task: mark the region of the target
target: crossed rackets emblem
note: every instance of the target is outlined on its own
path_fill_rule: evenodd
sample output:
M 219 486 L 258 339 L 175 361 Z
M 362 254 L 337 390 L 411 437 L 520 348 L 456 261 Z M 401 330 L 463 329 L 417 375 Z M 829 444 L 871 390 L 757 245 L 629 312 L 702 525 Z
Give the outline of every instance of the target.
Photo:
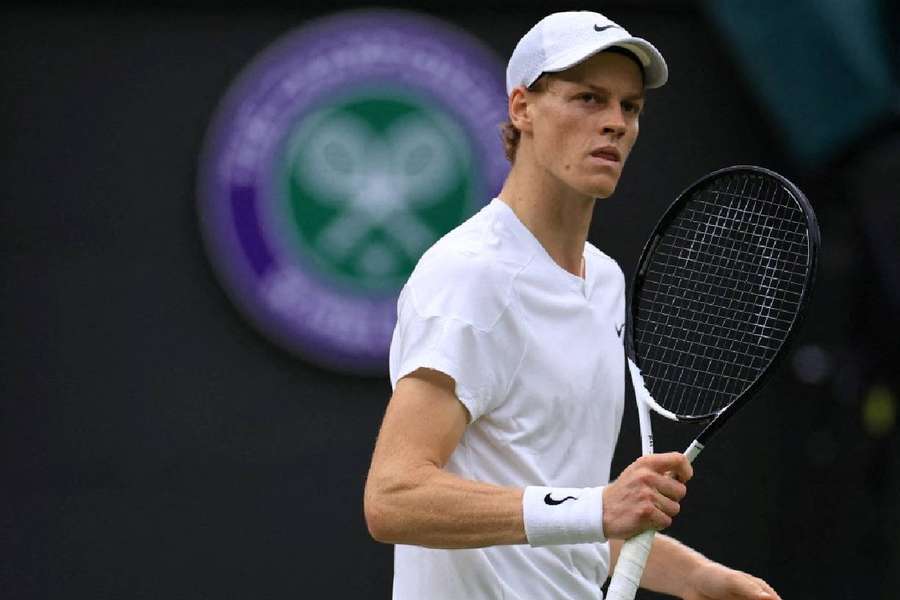
M 315 201 L 338 209 L 338 215 L 321 228 L 311 243 L 316 250 L 338 263 L 351 257 L 359 271 L 374 276 L 395 270 L 398 249 L 414 262 L 439 235 L 416 212 L 438 203 L 457 181 L 460 165 L 446 131 L 425 117 L 415 114 L 399 118 L 380 133 L 362 118 L 344 111 L 330 111 L 311 118 L 312 122 L 304 128 L 308 135 L 297 136 L 291 153 L 293 176 L 306 187 L 315 190 Z M 393 243 L 389 245 L 370 238 L 378 230 Z

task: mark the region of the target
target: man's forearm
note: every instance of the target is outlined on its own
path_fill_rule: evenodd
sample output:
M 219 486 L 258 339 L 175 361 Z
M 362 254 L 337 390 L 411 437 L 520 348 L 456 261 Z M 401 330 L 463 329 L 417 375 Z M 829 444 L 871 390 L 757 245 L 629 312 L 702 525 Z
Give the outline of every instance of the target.
M 367 482 L 365 500 L 366 519 L 373 537 L 381 542 L 417 545 L 438 548 L 467 548 L 526 543 L 522 506 L 522 490 L 467 480 L 432 465 L 423 465 L 391 478 Z
M 708 561 L 704 556 L 667 535 L 657 534 L 654 539 L 653 545 L 640 583 L 641 587 L 654 591 L 679 597 L 684 597 L 691 573 Z M 623 542 L 622 540 L 610 540 L 611 548 L 611 575 L 615 567 Z

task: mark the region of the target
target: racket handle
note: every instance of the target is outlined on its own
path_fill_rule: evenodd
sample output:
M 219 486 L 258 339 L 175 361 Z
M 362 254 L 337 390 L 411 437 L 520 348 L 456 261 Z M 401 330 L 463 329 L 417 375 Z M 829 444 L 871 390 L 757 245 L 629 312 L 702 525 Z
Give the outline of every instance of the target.
M 656 533 L 655 530 L 648 530 L 625 541 L 621 549 L 605 600 L 634 600 Z M 687 459 L 692 463 L 705 447 L 695 439 L 689 446 L 684 453 Z
M 648 530 L 625 541 L 621 549 L 613 576 L 605 600 L 634 600 L 656 532 L 652 530 Z

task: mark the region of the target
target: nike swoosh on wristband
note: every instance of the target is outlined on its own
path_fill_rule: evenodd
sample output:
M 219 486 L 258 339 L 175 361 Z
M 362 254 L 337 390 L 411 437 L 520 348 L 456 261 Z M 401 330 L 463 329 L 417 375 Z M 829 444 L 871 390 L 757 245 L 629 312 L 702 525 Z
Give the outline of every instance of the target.
M 553 506 L 561 504 L 569 500 L 577 500 L 577 498 L 572 496 L 568 496 L 560 500 L 556 500 L 552 498 L 550 493 L 547 493 L 544 499 L 545 504 Z

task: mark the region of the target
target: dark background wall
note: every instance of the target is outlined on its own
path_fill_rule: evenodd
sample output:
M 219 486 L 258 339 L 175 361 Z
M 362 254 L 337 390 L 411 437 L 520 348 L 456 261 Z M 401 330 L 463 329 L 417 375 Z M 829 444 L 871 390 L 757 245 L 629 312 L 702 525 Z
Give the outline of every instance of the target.
M 0 19 L 0 181 L 0 269 L 3 274 L 0 319 L 0 596 L 7 598 L 388 598 L 391 578 L 391 548 L 369 540 L 362 516 L 362 487 L 375 434 L 391 388 L 386 379 L 339 375 L 308 365 L 269 343 L 241 318 L 215 280 L 199 238 L 194 196 L 197 159 L 208 120 L 228 85 L 248 61 L 280 35 L 312 18 L 344 7 L 338 3 L 284 6 L 271 2 L 235 11 L 205 5 L 117 8 L 108 5 L 24 6 L 7 9 Z M 599 205 L 590 238 L 629 271 L 654 220 L 679 190 L 712 169 L 740 162 L 781 170 L 804 188 L 819 212 L 825 245 L 815 302 L 791 363 L 700 462 L 684 510 L 671 532 L 712 557 L 764 576 L 787 598 L 889 598 L 897 582 L 898 491 L 895 414 L 898 311 L 887 301 L 892 272 L 870 266 L 877 246 L 870 234 L 871 213 L 886 214 L 888 233 L 897 214 L 863 210 L 863 199 L 883 195 L 885 208 L 898 198 L 889 126 L 854 141 L 853 152 L 812 166 L 793 159 L 721 34 L 698 4 L 651 1 L 607 3 L 599 9 L 662 48 L 671 68 L 670 84 L 650 97 L 639 143 L 615 197 Z M 478 9 L 423 7 L 480 38 L 505 59 L 523 32 L 548 11 L 537 3 L 482 3 Z M 615 472 L 638 453 L 635 416 L 628 411 Z M 659 449 L 681 449 L 686 434 L 659 430 Z M 862 161 L 870 152 L 883 162 Z

